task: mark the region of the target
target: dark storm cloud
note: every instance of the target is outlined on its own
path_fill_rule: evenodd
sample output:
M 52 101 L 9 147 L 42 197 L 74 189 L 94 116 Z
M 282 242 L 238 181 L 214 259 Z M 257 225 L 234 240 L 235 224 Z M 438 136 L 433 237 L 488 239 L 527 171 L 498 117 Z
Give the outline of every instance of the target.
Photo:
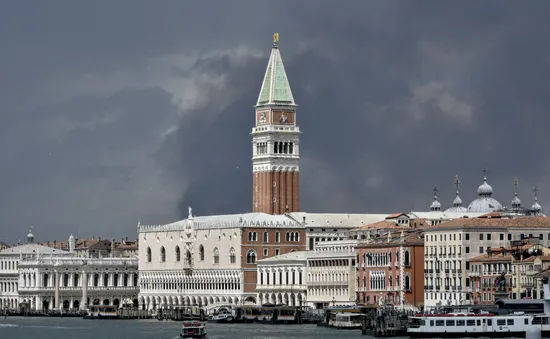
M 145 223 L 161 223 L 186 216 L 188 204 L 199 214 L 243 212 L 251 210 L 251 146 L 249 134 L 254 120 L 253 110 L 267 61 L 273 31 L 281 33 L 281 49 L 298 107 L 298 122 L 302 130 L 301 209 L 313 212 L 388 212 L 428 209 L 432 186 L 438 184 L 444 206 L 452 202 L 454 174 L 459 173 L 463 180 L 462 196 L 465 203 L 474 197 L 484 163 L 489 164 L 489 178 L 498 199 L 506 206 L 512 197 L 512 177 L 519 176 L 523 201 L 530 204 L 532 186 L 539 183 L 543 205 L 550 206 L 549 163 L 544 154 L 550 143 L 544 128 L 550 124 L 548 87 L 550 24 L 546 18 L 550 5 L 543 1 L 519 5 L 513 1 L 456 2 L 359 2 L 305 1 L 284 3 L 207 1 L 202 3 L 125 1 L 78 4 L 60 1 L 36 4 L 22 1 L 5 4 L 0 19 L 0 37 L 6 42 L 0 60 L 6 66 L 2 76 L 0 136 L 3 164 L 0 168 L 2 241 L 13 242 L 24 235 L 26 225 L 33 223 L 38 238 L 60 238 L 72 233 L 82 236 L 133 236 L 137 219 Z

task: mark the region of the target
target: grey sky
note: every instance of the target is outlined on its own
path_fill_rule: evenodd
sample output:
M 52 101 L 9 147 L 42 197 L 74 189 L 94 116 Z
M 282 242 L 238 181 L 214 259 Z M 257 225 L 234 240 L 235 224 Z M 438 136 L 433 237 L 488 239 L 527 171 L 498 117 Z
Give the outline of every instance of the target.
M 41 240 L 63 239 L 72 233 L 79 236 L 135 237 L 135 223 L 166 223 L 183 216 L 190 204 L 197 214 L 248 212 L 251 208 L 251 149 L 249 133 L 255 118 L 253 109 L 267 62 L 273 32 L 279 32 L 281 50 L 298 108 L 298 122 L 302 130 L 301 203 L 303 211 L 378 213 L 428 209 L 434 184 L 439 186 L 442 204 L 449 206 L 454 195 L 453 176 L 458 173 L 463 181 L 462 198 L 466 204 L 473 199 L 485 163 L 489 169 L 489 181 L 502 205 L 508 205 L 513 196 L 512 180 L 518 175 L 523 204 L 532 204 L 532 186 L 539 184 L 541 205 L 550 209 L 550 161 L 546 155 L 550 142 L 545 129 L 550 125 L 550 26 L 548 1 L 453 1 L 192 1 L 101 1 L 85 2 L 53 1 L 3 1 L 0 12 L 1 70 L 0 81 L 0 188 L 0 241 L 11 243 L 24 238 L 28 224 L 35 224 L 35 236 Z

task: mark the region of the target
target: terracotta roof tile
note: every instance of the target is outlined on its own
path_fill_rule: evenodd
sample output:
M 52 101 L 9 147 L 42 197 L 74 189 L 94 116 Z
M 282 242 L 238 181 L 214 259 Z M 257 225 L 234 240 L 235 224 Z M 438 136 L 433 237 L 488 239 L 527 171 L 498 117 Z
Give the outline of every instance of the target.
M 461 218 L 448 221 L 437 226 L 431 227 L 431 229 L 444 229 L 453 227 L 476 228 L 505 227 L 521 227 L 550 228 L 550 217 L 542 216 L 520 216 L 522 217 L 508 218 Z

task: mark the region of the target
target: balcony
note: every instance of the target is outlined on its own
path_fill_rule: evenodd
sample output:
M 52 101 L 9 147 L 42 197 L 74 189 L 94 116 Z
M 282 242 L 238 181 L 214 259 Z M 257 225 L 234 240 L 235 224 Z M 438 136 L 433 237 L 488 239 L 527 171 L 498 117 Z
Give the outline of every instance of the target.
M 106 286 L 108 287 L 102 286 L 88 286 L 87 289 L 89 291 L 122 291 L 139 290 L 139 286 Z M 43 291 L 55 291 L 55 287 L 51 286 L 43 287 L 44 286 L 36 287 L 38 286 L 32 287 L 26 286 L 24 287 L 19 287 L 19 291 L 31 292 L 34 291 L 40 292 Z M 72 287 L 63 287 L 59 287 L 60 291 L 73 291 L 82 292 L 82 286 Z
M 307 290 L 307 285 L 294 285 L 290 284 L 288 285 L 285 284 L 281 285 L 257 285 L 257 290 L 262 291 L 303 291 Z

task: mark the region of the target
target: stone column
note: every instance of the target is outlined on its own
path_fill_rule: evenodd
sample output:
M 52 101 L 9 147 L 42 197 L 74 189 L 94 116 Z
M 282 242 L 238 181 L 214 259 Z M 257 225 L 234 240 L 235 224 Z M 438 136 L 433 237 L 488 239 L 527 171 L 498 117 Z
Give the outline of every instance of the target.
M 56 309 L 60 309 L 60 287 L 59 285 L 60 281 L 60 277 L 58 269 L 57 271 L 56 269 L 54 278 L 55 294 L 55 304 L 54 308 Z
M 82 299 L 80 305 L 80 309 L 82 310 L 86 310 L 88 305 L 87 304 L 87 291 L 88 285 L 87 272 L 83 271 L 82 272 Z

